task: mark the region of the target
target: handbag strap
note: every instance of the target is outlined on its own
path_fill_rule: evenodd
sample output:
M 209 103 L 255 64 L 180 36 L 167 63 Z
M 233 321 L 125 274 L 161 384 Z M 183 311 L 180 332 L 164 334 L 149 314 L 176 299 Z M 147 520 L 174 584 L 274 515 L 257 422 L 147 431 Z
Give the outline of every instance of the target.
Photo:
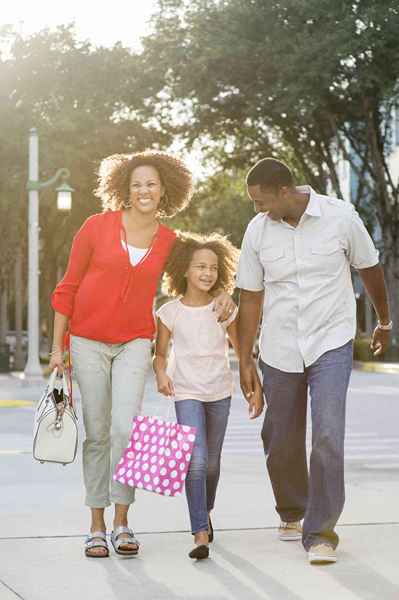
M 68 368 L 64 368 L 63 375 L 62 380 L 63 378 L 63 390 L 64 396 L 68 397 L 68 404 L 74 409 L 74 405 L 72 393 L 72 384 L 71 369 L 69 366 Z
M 58 371 L 57 367 L 55 367 L 49 377 L 47 385 L 47 393 L 51 393 L 54 389 L 55 385 L 55 382 L 57 378 Z
M 58 371 L 57 366 L 52 372 L 49 378 L 47 386 L 47 395 L 53 392 L 53 391 L 56 386 L 57 377 L 62 380 L 62 388 L 64 399 L 64 403 L 66 401 L 68 405 L 74 409 L 74 404 L 72 394 L 72 384 L 71 371 L 70 367 L 65 367 L 63 371 L 62 378 L 58 376 Z

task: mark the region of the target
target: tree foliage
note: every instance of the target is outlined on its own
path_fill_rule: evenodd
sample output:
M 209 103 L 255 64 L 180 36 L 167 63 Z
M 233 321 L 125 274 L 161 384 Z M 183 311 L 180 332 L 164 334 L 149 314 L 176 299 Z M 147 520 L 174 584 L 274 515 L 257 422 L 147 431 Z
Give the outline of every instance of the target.
M 148 98 L 162 98 L 161 125 L 164 131 L 171 131 L 169 114 L 178 113 L 172 129 L 190 143 L 201 135 L 211 151 L 214 147 L 226 165 L 244 166 L 265 155 L 289 156 L 291 163 L 307 182 L 320 191 L 326 191 L 330 183 L 338 196 L 343 196 L 339 175 L 338 158 L 348 159 L 359 180 L 354 201 L 361 207 L 371 207 L 375 211 L 383 236 L 384 256 L 395 320 L 399 329 L 399 188 L 387 158 L 392 149 L 391 111 L 399 102 L 399 8 L 396 0 L 356 0 L 352 2 L 323 0 L 222 0 L 159 0 L 159 13 L 154 17 L 153 34 L 147 38 L 142 56 L 144 77 L 143 86 Z
M 72 237 L 87 216 L 102 209 L 92 193 L 96 183 L 96 171 L 102 157 L 118 152 L 128 152 L 166 143 L 168 138 L 140 120 L 136 111 L 143 106 L 140 92 L 137 59 L 131 51 L 118 44 L 112 48 L 94 48 L 90 43 L 77 40 L 72 26 L 65 26 L 52 31 L 44 30 L 27 38 L 22 38 L 10 29 L 0 30 L 0 46 L 3 50 L 0 60 L 0 79 L 1 83 L 0 110 L 0 206 L 4 231 L 0 239 L 0 252 L 3 259 L 8 251 L 15 256 L 15 244 L 26 238 L 27 195 L 26 190 L 29 129 L 34 125 L 39 131 L 40 179 L 47 180 L 61 167 L 67 167 L 71 173 L 71 184 L 75 190 L 71 214 L 64 215 L 57 211 L 54 187 L 40 191 L 41 278 L 40 282 L 42 311 L 45 316 L 51 290 L 56 283 L 57 271 L 62 273 L 68 254 Z M 9 275 L 13 260 L 2 260 L 3 282 Z

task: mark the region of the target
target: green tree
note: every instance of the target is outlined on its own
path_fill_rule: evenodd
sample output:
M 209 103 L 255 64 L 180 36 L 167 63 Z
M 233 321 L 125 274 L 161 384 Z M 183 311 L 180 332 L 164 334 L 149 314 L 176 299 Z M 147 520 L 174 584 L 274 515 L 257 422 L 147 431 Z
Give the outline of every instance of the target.
M 324 192 L 330 181 L 336 194 L 342 196 L 337 165 L 339 156 L 348 159 L 359 178 L 356 202 L 361 203 L 366 196 L 374 207 L 382 232 L 385 264 L 397 337 L 399 328 L 399 189 L 387 159 L 392 146 L 392 133 L 388 117 L 398 100 L 399 44 L 399 8 L 395 0 L 356 0 L 352 2 L 321 0 L 248 0 L 227 0 L 220 2 L 213 0 L 159 0 L 159 13 L 154 19 L 154 33 L 146 39 L 142 56 L 143 88 L 148 97 L 147 106 L 156 98 L 163 103 L 158 115 L 161 129 L 184 137 L 188 144 L 202 136 L 210 150 L 215 149 L 226 165 L 242 167 L 267 154 L 290 156 L 290 162 L 309 184 Z M 172 128 L 170 115 L 175 115 Z
M 225 170 L 202 182 L 194 199 L 194 203 L 197 207 L 197 217 L 189 222 L 187 228 L 204 234 L 215 232 L 228 236 L 230 240 L 236 247 L 240 248 L 245 230 L 249 221 L 254 215 L 253 205 L 243 193 L 244 172 L 234 172 L 230 170 Z
M 40 179 L 44 180 L 52 176 L 59 167 L 66 166 L 71 172 L 71 183 L 75 190 L 71 214 L 64 215 L 57 212 L 54 189 L 43 190 L 40 195 L 40 235 L 41 243 L 40 262 L 41 270 L 40 287 L 42 319 L 48 319 L 50 291 L 54 288 L 57 277 L 64 269 L 72 237 L 87 216 L 102 209 L 92 193 L 96 183 L 96 170 L 102 158 L 112 153 L 127 152 L 167 143 L 169 138 L 143 122 L 137 115 L 137 110 L 142 107 L 137 58 L 130 50 L 118 44 L 111 48 L 96 48 L 89 43 L 77 39 L 72 26 L 65 26 L 52 31 L 45 30 L 24 39 L 10 29 L 0 30 L 0 76 L 2 92 L 0 100 L 0 208 L 7 216 L 2 222 L 3 231 L 0 240 L 0 251 L 3 259 L 7 252 L 15 256 L 15 245 L 19 239 L 10 226 L 10 206 L 22 206 L 22 212 L 17 210 L 16 217 L 23 240 L 26 236 L 26 221 L 27 197 L 25 189 L 27 178 L 27 145 L 29 129 L 34 125 L 38 128 L 40 139 Z M 12 260 L 3 260 L 0 276 L 9 277 L 9 270 Z

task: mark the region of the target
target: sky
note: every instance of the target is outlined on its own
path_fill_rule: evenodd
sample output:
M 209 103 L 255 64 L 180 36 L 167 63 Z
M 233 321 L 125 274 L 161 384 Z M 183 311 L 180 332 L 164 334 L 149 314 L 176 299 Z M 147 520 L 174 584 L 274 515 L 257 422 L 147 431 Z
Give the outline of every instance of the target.
M 14 24 L 22 34 L 30 34 L 46 27 L 52 28 L 60 24 L 75 22 L 77 34 L 79 38 L 91 40 L 95 45 L 102 45 L 111 46 L 120 40 L 124 45 L 135 48 L 140 48 L 140 38 L 148 31 L 147 22 L 156 5 L 156 0 L 111 0 L 111 2 L 87 0 L 66 0 L 62 2 L 54 0 L 5 0 L 1 3 L 0 14 L 0 26 L 8 24 Z
M 61 24 L 65 25 L 74 22 L 78 39 L 89 40 L 96 45 L 112 46 L 120 40 L 124 45 L 136 49 L 140 49 L 140 38 L 149 32 L 148 21 L 157 4 L 156 0 L 113 0 L 109 2 L 98 0 L 66 0 L 62 2 L 55 0 L 2 0 L 0 11 L 0 26 L 13 24 L 22 35 L 29 35 L 47 27 L 51 29 Z M 196 179 L 204 177 L 207 170 L 201 162 L 201 153 L 197 151 L 185 152 L 184 147 L 177 143 L 170 149 L 184 157 L 188 165 L 192 170 Z

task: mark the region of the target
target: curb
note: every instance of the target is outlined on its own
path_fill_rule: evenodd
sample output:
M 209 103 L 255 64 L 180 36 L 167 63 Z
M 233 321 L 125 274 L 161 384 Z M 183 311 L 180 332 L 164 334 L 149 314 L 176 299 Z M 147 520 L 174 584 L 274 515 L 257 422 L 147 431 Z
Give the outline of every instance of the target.
M 353 365 L 355 369 L 364 372 L 378 373 L 393 374 L 399 374 L 399 363 L 378 362 L 366 361 L 368 362 L 354 361 Z

